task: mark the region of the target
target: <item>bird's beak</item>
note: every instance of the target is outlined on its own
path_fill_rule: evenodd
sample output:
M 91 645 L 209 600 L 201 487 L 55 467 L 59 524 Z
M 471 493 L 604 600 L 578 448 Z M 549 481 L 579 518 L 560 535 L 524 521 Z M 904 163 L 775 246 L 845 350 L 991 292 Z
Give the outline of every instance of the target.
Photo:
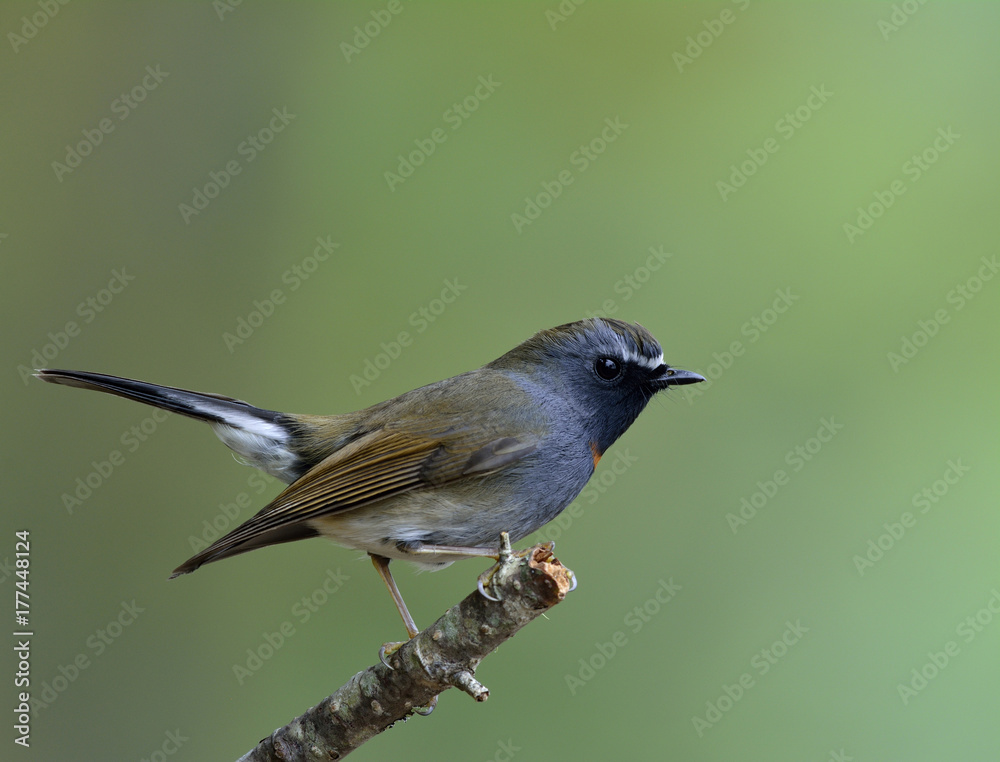
M 685 385 L 705 381 L 705 378 L 699 374 L 694 372 L 674 368 L 664 365 L 662 368 L 662 374 L 656 381 L 657 385 L 664 387 Z

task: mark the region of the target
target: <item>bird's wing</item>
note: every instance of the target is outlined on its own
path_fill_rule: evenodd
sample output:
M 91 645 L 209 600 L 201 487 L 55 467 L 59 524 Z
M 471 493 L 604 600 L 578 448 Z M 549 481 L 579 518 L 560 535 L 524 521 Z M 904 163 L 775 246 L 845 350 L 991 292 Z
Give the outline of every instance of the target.
M 317 533 L 303 522 L 320 516 L 346 511 L 420 487 L 441 485 L 465 476 L 483 476 L 509 467 L 537 448 L 539 439 L 535 436 L 509 437 L 476 428 L 433 433 L 415 433 L 384 428 L 362 435 L 321 461 L 288 487 L 252 518 L 176 569 L 173 576 L 193 571 L 203 564 L 270 544 L 313 536 Z

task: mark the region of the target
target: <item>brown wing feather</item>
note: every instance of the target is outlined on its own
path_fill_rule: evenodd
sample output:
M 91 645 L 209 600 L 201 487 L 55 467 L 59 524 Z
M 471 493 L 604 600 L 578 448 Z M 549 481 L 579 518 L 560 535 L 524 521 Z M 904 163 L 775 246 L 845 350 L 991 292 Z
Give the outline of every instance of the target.
M 456 436 L 455 430 L 447 432 L 449 447 L 442 445 L 442 435 L 421 435 L 381 429 L 362 436 L 324 459 L 287 488 L 252 518 L 176 569 L 172 577 L 191 572 L 204 564 L 269 544 L 267 536 L 284 537 L 288 529 L 318 516 L 350 510 L 424 485 L 445 483 L 467 474 L 483 475 L 509 466 L 535 449 L 538 442 L 489 435 L 481 431 L 470 430 Z

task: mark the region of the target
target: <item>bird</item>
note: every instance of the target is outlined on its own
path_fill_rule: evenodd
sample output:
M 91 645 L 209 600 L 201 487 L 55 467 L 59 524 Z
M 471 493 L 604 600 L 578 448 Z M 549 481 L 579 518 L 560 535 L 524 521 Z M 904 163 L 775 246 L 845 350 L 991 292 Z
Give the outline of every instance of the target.
M 251 518 L 176 568 L 170 578 L 190 573 L 206 564 L 272 545 L 321 536 L 368 554 L 394 601 L 410 639 L 419 633 L 388 566 L 395 559 L 436 570 L 468 557 L 498 558 L 502 532 L 514 543 L 550 522 L 580 493 L 608 448 L 627 430 L 655 394 L 671 387 L 705 381 L 701 375 L 666 365 L 659 342 L 642 325 L 604 317 L 594 317 L 543 330 L 483 367 L 413 390 L 360 411 L 331 415 L 290 414 L 257 407 L 237 399 L 85 371 L 39 369 L 34 374 L 43 381 L 113 394 L 208 423 L 218 437 L 244 461 L 289 485 Z

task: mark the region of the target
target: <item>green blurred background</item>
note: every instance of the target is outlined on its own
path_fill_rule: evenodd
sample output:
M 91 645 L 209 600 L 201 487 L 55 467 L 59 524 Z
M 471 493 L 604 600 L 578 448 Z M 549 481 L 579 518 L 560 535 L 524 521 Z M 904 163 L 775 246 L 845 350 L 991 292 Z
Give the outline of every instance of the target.
M 31 530 L 32 696 L 51 699 L 34 713 L 30 751 L 2 752 L 9 759 L 233 759 L 374 661 L 379 644 L 403 632 L 381 582 L 361 554 L 316 540 L 254 552 L 169 583 L 165 577 L 214 531 L 250 517 L 279 489 L 238 464 L 206 427 L 105 396 L 45 386 L 23 375 L 36 364 L 94 370 L 235 396 L 269 408 L 311 413 L 350 411 L 488 362 L 538 330 L 603 311 L 645 324 L 662 342 L 668 362 L 713 378 L 658 399 L 605 458 L 589 491 L 542 536 L 558 536 L 558 557 L 579 575 L 579 590 L 484 662 L 478 676 L 492 691 L 485 706 L 449 691 L 431 718 L 414 718 L 363 746 L 356 759 L 469 760 L 620 758 L 698 760 L 994 760 L 999 758 L 1000 612 L 997 397 L 1000 6 L 995 3 L 457 3 L 4 3 L 2 9 L 2 238 L 4 530 L 0 558 L 13 559 L 14 530 Z M 402 567 L 397 577 L 418 622 L 426 625 L 472 589 L 481 565 L 470 561 L 429 576 Z M 287 623 L 295 631 L 248 676 L 234 673 Z M 0 663 L 6 708 L 16 703 L 10 647 Z M 10 612 L 16 579 L 5 564 L 0 589 Z M 97 485 L 67 508 L 79 480 Z M 213 197 L 194 215 L 195 188 Z

